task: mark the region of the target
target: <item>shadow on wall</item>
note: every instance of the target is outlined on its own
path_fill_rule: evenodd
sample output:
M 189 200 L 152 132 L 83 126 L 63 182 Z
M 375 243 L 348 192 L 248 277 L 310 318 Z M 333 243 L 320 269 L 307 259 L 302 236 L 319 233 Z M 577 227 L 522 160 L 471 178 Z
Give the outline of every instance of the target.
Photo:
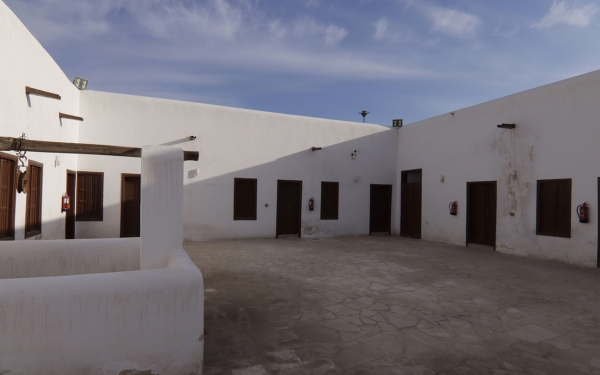
M 395 186 L 396 174 L 396 133 L 390 130 L 327 146 L 307 145 L 305 150 L 274 159 L 270 162 L 204 178 L 213 168 L 203 166 L 209 164 L 212 157 L 200 154 L 200 162 L 184 162 L 184 239 L 193 241 L 218 239 L 276 237 L 277 180 L 302 180 L 301 231 L 302 237 L 322 237 L 340 235 L 369 233 L 369 200 L 370 184 L 387 184 Z M 257 178 L 257 220 L 233 220 L 233 196 L 234 178 Z M 120 203 L 104 206 L 103 222 L 76 221 L 76 238 L 120 237 Z M 339 182 L 339 211 L 338 220 L 320 220 L 321 181 Z M 241 165 L 252 156 L 235 154 L 223 156 L 228 160 L 218 160 L 221 165 Z M 49 227 L 64 234 L 66 220 L 62 219 L 43 222 L 41 239 Z M 120 193 L 121 186 L 106 186 L 106 175 L 114 173 L 105 169 L 105 201 L 108 190 Z M 396 211 L 392 209 L 392 233 L 396 232 Z M 315 200 L 314 211 L 309 210 L 308 201 L 311 197 Z M 396 201 L 396 190 L 394 186 L 392 208 Z M 43 204 L 59 204 L 59 196 L 55 202 L 43 202 Z M 323 147 L 313 152 L 312 146 Z

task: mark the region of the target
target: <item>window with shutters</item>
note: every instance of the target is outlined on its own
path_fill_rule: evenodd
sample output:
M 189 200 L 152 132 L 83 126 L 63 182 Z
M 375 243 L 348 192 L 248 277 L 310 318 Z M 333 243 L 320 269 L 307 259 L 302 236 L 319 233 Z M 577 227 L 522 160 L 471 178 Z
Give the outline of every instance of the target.
M 559 179 L 555 180 L 537 180 L 537 219 L 536 234 L 541 235 L 563 237 L 570 238 L 571 226 L 571 179 Z
M 43 174 L 43 164 L 30 160 L 29 159 L 27 175 L 28 185 L 28 190 L 26 196 L 26 209 L 25 232 L 25 239 L 42 233 L 42 196 Z
M 17 160 L 16 156 L 0 153 L 0 240 L 14 240 L 15 203 L 16 187 L 16 170 Z
M 103 221 L 103 172 L 77 172 L 77 195 L 76 218 L 77 221 Z
M 321 184 L 321 220 L 338 220 L 339 194 L 339 182 L 324 182 L 324 180 Z
M 234 178 L 234 220 L 256 220 L 257 216 L 257 179 L 238 178 Z

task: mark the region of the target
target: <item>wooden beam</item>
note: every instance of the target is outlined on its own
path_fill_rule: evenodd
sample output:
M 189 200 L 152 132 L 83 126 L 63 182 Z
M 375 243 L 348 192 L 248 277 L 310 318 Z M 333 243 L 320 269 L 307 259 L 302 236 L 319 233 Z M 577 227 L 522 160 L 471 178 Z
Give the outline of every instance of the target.
M 61 100 L 61 96 L 60 95 L 45 91 L 26 86 L 25 89 L 26 95 L 36 95 L 50 98 L 54 99 Z
M 40 141 L 9 137 L 0 137 L 0 151 L 18 151 L 18 150 L 35 152 L 58 153 L 84 154 L 114 156 L 131 157 L 141 157 L 142 148 L 92 144 L 74 143 L 58 142 Z M 184 161 L 199 161 L 199 151 L 184 151 Z
M 59 112 L 59 119 L 65 118 L 66 119 L 70 119 L 79 121 L 83 121 L 83 118 L 78 116 L 72 115 L 67 114 Z

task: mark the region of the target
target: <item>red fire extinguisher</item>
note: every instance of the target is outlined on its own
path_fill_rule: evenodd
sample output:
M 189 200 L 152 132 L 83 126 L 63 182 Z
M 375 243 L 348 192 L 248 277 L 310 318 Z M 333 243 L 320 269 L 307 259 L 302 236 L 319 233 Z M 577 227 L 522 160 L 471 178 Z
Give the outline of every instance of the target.
M 576 207 L 576 212 L 579 218 L 579 222 L 582 223 L 588 223 L 589 219 L 589 208 L 587 202 L 584 202 L 584 203 Z
M 309 210 L 312 211 L 314 210 L 314 200 L 315 199 L 311 198 L 309 200 Z
M 68 194 L 66 193 L 65 192 L 62 196 L 61 206 L 62 210 L 62 212 L 64 212 L 70 209 L 70 198 Z
M 454 201 L 450 203 L 449 206 L 450 215 L 457 215 L 457 201 Z

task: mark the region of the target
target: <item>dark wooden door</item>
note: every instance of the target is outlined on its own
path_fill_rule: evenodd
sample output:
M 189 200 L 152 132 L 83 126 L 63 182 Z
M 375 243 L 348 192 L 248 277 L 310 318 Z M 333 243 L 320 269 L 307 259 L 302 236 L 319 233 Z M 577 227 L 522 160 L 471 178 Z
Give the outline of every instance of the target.
M 415 170 L 411 171 L 403 171 L 401 175 L 401 228 L 400 232 L 401 236 L 419 239 L 421 238 L 421 222 L 422 208 L 421 204 L 422 190 L 422 185 L 421 170 Z
M 0 156 L 0 240 L 14 240 L 15 201 L 16 187 L 16 160 L 12 157 L 4 157 Z
M 71 204 L 70 209 L 66 210 L 65 227 L 65 239 L 75 239 L 75 229 L 76 195 L 76 173 L 73 171 L 67 170 L 66 191 L 70 198 L 70 202 Z
M 369 234 L 376 233 L 386 233 L 391 234 L 392 189 L 392 185 L 388 185 L 370 184 L 370 211 Z
M 598 181 L 597 190 L 598 195 L 596 215 L 597 227 L 598 227 L 597 232 L 597 268 L 600 268 L 600 215 L 597 213 L 600 213 L 600 177 L 598 177 Z
M 493 246 L 495 247 L 496 237 L 496 181 L 490 182 L 471 182 L 467 183 L 467 244 L 472 243 Z
M 141 178 L 139 174 L 122 174 L 121 205 L 121 229 L 120 233 L 121 237 L 140 237 L 140 226 Z
M 278 180 L 277 195 L 277 208 L 276 235 L 296 235 L 301 236 L 301 212 L 302 190 L 302 181 Z

